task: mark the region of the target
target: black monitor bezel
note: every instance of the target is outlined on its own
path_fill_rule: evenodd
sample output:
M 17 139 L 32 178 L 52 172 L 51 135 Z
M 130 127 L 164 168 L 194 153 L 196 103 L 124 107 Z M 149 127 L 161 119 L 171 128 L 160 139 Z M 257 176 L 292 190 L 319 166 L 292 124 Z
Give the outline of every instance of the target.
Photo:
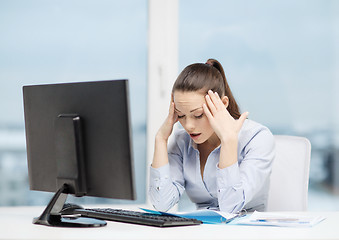
M 60 114 L 76 114 L 82 118 L 84 158 L 85 164 L 85 176 L 87 188 L 84 195 L 88 196 L 132 200 L 136 199 L 133 167 L 132 138 L 129 101 L 128 79 L 115 80 L 84 82 L 51 84 L 23 86 L 25 125 L 29 182 L 31 190 L 54 192 L 58 191 L 63 182 L 57 184 L 57 166 L 55 158 L 55 122 Z M 73 191 L 69 193 L 76 195 Z

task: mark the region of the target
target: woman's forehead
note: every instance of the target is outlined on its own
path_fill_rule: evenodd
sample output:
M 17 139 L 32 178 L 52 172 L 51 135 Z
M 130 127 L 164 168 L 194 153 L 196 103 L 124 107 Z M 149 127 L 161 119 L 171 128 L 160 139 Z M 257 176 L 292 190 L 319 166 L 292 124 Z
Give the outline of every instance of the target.
M 175 105 L 176 109 L 180 111 L 189 111 L 196 110 L 200 108 L 202 108 L 202 106 L 205 102 L 205 94 L 204 94 L 201 92 L 187 92 L 177 91 L 173 93 L 173 98 Z

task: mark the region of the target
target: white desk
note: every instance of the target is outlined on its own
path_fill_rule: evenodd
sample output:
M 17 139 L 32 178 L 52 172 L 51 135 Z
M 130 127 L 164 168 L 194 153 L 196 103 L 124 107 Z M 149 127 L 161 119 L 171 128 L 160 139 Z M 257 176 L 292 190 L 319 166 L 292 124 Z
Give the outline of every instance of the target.
M 43 211 L 43 207 L 0 207 L 0 239 L 16 239 L 29 239 L 33 240 L 46 239 L 77 239 L 81 240 L 94 239 L 117 239 L 121 240 L 128 239 L 188 239 L 192 239 L 197 240 L 202 239 L 206 240 L 213 239 L 311 239 L 319 239 L 323 240 L 330 239 L 339 239 L 339 212 L 306 212 L 297 214 L 318 215 L 326 217 L 326 220 L 311 228 L 288 228 L 257 226 L 216 225 L 209 225 L 205 224 L 197 226 L 166 228 L 160 228 L 114 222 L 108 222 L 107 226 L 99 228 L 60 228 L 37 225 L 32 224 L 32 218 L 38 216 Z M 136 208 L 130 207 L 134 210 Z

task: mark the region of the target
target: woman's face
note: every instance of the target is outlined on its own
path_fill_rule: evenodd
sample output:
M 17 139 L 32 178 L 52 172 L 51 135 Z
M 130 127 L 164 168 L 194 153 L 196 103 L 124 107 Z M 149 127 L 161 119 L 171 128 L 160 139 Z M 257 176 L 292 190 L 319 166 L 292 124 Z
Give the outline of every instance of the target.
M 212 135 L 214 131 L 210 124 L 208 119 L 204 112 L 202 105 L 207 102 L 205 102 L 205 95 L 207 94 L 199 91 L 186 92 L 180 91 L 174 91 L 173 98 L 175 106 L 175 111 L 178 116 L 178 120 L 189 135 L 196 144 L 201 144 L 207 141 Z

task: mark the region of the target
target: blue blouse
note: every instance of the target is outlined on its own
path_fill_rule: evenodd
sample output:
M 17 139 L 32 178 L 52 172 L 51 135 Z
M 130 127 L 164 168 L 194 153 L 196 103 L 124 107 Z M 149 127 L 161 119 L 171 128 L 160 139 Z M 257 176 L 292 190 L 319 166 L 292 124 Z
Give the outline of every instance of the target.
M 224 169 L 219 169 L 218 167 L 220 152 L 220 146 L 213 150 L 208 157 L 206 162 L 202 179 L 200 167 L 200 161 L 199 152 L 196 145 L 184 129 L 179 129 L 172 134 L 168 144 L 168 150 L 169 164 L 158 168 L 150 167 L 150 177 L 149 194 L 151 202 L 156 209 L 162 211 L 167 211 L 179 201 L 180 197 L 185 190 L 192 202 L 196 203 L 198 209 L 205 208 L 210 208 L 227 212 L 237 212 L 244 208 L 249 211 L 264 211 L 266 207 L 268 194 L 269 181 L 274 155 L 274 138 L 269 129 L 253 121 L 246 119 L 238 136 L 238 162 Z

